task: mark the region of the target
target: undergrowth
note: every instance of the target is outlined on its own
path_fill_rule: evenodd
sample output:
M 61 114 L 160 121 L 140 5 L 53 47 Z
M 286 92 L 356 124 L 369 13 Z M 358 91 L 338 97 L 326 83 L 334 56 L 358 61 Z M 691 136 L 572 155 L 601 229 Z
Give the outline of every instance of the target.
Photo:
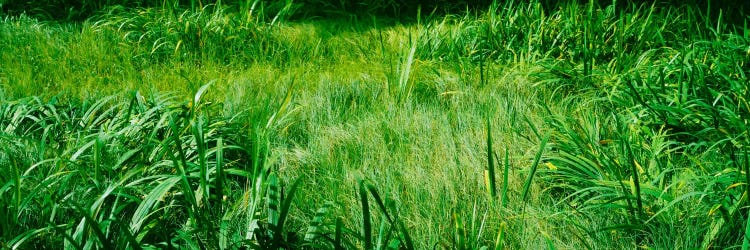
M 45 22 L 25 15 L 3 16 L 0 32 L 0 100 L 0 170 L 0 247 L 15 249 L 46 248 L 101 249 L 141 248 L 260 249 L 418 249 L 431 248 L 476 249 L 749 248 L 748 189 L 750 181 L 748 79 L 750 72 L 750 31 L 746 14 L 742 22 L 726 17 L 724 9 L 694 5 L 640 4 L 618 2 L 550 5 L 539 2 L 495 1 L 485 10 L 451 14 L 417 8 L 417 15 L 408 21 L 357 14 L 341 19 L 287 21 L 305 6 L 288 0 L 267 6 L 264 1 L 241 1 L 237 3 L 164 1 L 161 5 L 89 6 L 98 10 L 84 22 Z M 330 10 L 350 8 L 341 2 Z

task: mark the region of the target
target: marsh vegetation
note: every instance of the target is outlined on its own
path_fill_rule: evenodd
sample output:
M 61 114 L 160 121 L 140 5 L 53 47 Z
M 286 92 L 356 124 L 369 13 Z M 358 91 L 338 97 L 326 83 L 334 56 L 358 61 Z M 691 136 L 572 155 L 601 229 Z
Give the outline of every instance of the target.
M 434 249 L 721 249 L 750 247 L 749 172 L 750 29 L 744 7 L 715 5 L 607 2 L 496 1 L 490 4 L 465 6 L 405 8 L 389 1 L 81 1 L 62 14 L 46 11 L 66 1 L 31 1 L 25 14 L 16 7 L 25 1 L 5 2 L 0 27 L 0 228 L 0 248 L 142 249 L 163 248 L 230 249 Z

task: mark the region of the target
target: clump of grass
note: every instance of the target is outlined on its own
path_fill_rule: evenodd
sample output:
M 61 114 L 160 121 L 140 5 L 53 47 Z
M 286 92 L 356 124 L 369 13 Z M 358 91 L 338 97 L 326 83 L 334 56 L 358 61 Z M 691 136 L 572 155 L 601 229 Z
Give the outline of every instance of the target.
M 42 102 L 38 99 L 25 99 L 3 104 L 3 141 L 9 145 L 3 153 L 4 165 L 14 178 L 2 181 L 12 189 L 10 198 L 2 204 L 10 218 L 8 234 L 3 236 L 11 247 L 65 245 L 77 248 L 92 244 L 101 247 L 139 247 L 150 245 L 208 246 L 222 237 L 214 230 L 220 227 L 222 220 L 237 218 L 243 214 L 231 214 L 231 207 L 242 207 L 241 184 L 257 182 L 244 167 L 251 165 L 266 166 L 260 154 L 249 154 L 250 149 L 260 150 L 260 142 L 242 147 L 235 139 L 240 132 L 223 129 L 231 121 L 207 116 L 210 105 L 202 101 L 205 86 L 190 103 L 180 103 L 170 96 L 156 96 L 148 99 L 136 92 L 124 100 L 115 96 L 73 107 Z M 20 159 L 15 157 L 12 151 L 26 144 L 40 150 L 38 154 Z M 36 219 L 25 219 L 32 210 Z M 229 235 L 235 235 L 239 228 L 232 228 Z M 40 237 L 46 234 L 58 235 L 58 237 Z M 167 240 L 161 235 L 173 235 Z
M 686 235 L 692 239 L 676 239 L 689 247 L 707 247 L 717 244 L 727 247 L 740 244 L 741 236 L 729 236 L 731 231 L 741 230 L 743 218 L 736 211 L 736 202 L 715 204 L 718 197 L 735 197 L 729 199 L 741 203 L 743 191 L 732 192 L 733 187 L 719 192 L 718 186 L 744 185 L 744 179 L 729 180 L 724 178 L 708 181 L 709 176 L 723 176 L 725 172 L 736 177 L 745 175 L 733 169 L 742 169 L 743 161 L 736 157 L 736 152 L 745 147 L 745 125 L 736 118 L 745 111 L 734 93 L 744 93 L 747 72 L 741 66 L 745 56 L 733 44 L 737 43 L 748 44 L 734 35 L 718 36 L 714 33 L 678 34 L 668 32 L 673 25 L 683 25 L 686 20 L 699 20 L 694 15 L 681 18 L 659 15 L 653 6 L 646 8 L 635 8 L 635 13 L 626 17 L 643 16 L 647 21 L 639 24 L 640 28 L 632 27 L 621 12 L 613 27 L 620 27 L 613 42 L 630 36 L 639 37 L 639 42 L 631 45 L 634 50 L 616 53 L 604 61 L 610 61 L 606 69 L 616 74 L 613 81 L 607 73 L 588 66 L 584 61 L 573 67 L 582 66 L 585 78 L 601 80 L 605 85 L 585 86 L 586 92 L 599 96 L 585 102 L 587 106 L 600 107 L 614 111 L 604 116 L 574 115 L 581 118 L 554 118 L 548 122 L 560 133 L 553 136 L 556 152 L 550 153 L 546 161 L 549 169 L 545 174 L 551 184 L 549 191 L 556 193 L 577 210 L 620 211 L 619 221 L 603 226 L 601 230 L 621 229 L 632 232 L 638 245 L 668 244 L 657 238 L 677 229 L 673 228 L 675 221 L 694 225 L 699 220 L 711 224 L 706 236 Z M 695 218 L 691 214 L 710 214 L 721 207 L 725 208 L 723 219 Z M 604 31 L 607 26 L 598 24 L 591 29 Z M 571 100 L 581 98 L 579 93 L 563 99 Z M 725 223 L 731 216 L 736 216 L 736 223 Z M 642 36 L 646 30 L 656 35 L 647 37 Z M 573 82 L 586 80 L 563 76 Z M 713 46 L 726 47 L 720 54 Z M 597 47 L 607 42 L 592 40 Z M 700 30 L 719 30 L 710 26 Z M 679 39 L 665 39 L 676 34 Z M 553 73 L 560 69 L 551 67 Z M 684 186 L 688 182 L 695 186 Z

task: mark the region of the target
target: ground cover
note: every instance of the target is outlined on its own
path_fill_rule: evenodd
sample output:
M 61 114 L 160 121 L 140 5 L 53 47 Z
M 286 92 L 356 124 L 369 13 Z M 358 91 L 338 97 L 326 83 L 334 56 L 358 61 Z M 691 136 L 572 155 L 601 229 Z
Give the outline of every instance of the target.
M 695 5 L 567 3 L 551 7 L 538 3 L 496 2 L 484 9 L 450 14 L 421 10 L 411 18 L 358 15 L 295 18 L 292 1 L 266 10 L 249 4 L 166 5 L 142 8 L 110 6 L 81 22 L 47 21 L 21 14 L 5 16 L 0 24 L 0 171 L 0 242 L 3 248 L 173 248 L 318 248 L 595 249 L 748 248 L 748 146 L 750 29 L 723 16 L 724 11 Z

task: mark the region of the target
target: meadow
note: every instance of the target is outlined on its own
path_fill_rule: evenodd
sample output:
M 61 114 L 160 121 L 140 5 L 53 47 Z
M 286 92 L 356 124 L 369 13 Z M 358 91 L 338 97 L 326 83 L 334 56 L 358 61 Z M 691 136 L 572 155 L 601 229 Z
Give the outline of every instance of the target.
M 402 9 L 391 1 L 361 1 L 357 8 L 344 1 L 150 1 L 131 1 L 87 1 L 63 14 L 40 11 L 44 6 L 24 12 L 4 10 L 0 30 L 0 249 L 11 249 L 463 249 L 750 249 L 750 126 L 750 30 L 744 10 L 694 4 L 603 2 L 495 1 L 490 4 L 440 11 L 437 6 Z M 36 3 L 58 4 L 65 1 L 44 0 Z

